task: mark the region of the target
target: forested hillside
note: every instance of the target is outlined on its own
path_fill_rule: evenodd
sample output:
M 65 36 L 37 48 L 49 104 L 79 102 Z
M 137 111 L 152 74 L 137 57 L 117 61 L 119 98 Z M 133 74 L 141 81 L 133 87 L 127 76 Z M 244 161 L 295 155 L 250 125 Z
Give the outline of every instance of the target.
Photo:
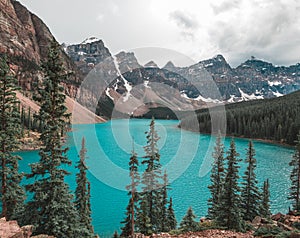
M 300 91 L 281 97 L 277 98 L 244 102 L 233 104 L 225 105 L 227 121 L 226 135 L 228 135 L 251 138 L 255 138 L 271 140 L 278 142 L 290 144 L 294 144 L 300 129 Z M 200 132 L 205 133 L 211 133 L 211 118 L 208 109 L 198 110 L 197 114 Z M 184 129 L 196 131 L 192 123 L 193 118 L 187 117 L 182 120 L 180 126 Z

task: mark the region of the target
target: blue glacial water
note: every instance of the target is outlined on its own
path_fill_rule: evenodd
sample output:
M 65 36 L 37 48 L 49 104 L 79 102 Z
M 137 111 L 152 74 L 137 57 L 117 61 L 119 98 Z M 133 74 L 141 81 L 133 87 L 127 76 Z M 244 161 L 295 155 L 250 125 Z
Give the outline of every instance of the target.
M 146 141 L 144 132 L 148 130 L 150 121 L 134 119 L 130 120 L 116 120 L 102 124 L 90 125 L 74 125 L 66 144 L 70 149 L 67 156 L 74 162 L 69 170 L 72 174 L 66 179 L 73 191 L 75 187 L 74 175 L 76 171 L 73 165 L 78 159 L 78 152 L 80 148 L 80 140 L 84 136 L 86 140 L 87 150 L 87 164 L 90 169 L 88 175 L 91 182 L 91 196 L 93 224 L 97 233 L 102 237 L 111 237 L 114 231 L 120 229 L 120 222 L 124 217 L 124 213 L 128 200 L 127 194 L 124 188 L 129 181 L 127 168 L 134 137 L 134 147 L 140 157 L 144 156 L 143 147 Z M 207 214 L 207 200 L 210 195 L 207 187 L 209 183 L 209 173 L 211 161 L 211 154 L 215 138 L 209 135 L 200 135 L 196 133 L 181 130 L 177 128 L 178 121 L 168 121 L 156 120 L 156 128 L 160 137 L 159 145 L 163 167 L 168 172 L 172 189 L 169 193 L 173 200 L 176 216 L 179 222 L 190 205 L 193 207 L 198 219 Z M 265 179 L 269 178 L 271 188 L 272 212 L 286 212 L 290 204 L 286 198 L 288 194 L 290 169 L 288 165 L 293 153 L 293 149 L 255 141 L 257 164 L 257 175 L 260 187 Z M 20 165 L 21 171 L 30 172 L 28 164 L 38 161 L 38 151 L 17 153 L 24 158 Z M 235 139 L 237 149 L 240 154 L 240 158 L 244 159 L 248 142 L 246 139 Z M 227 150 L 231 138 L 226 138 L 224 143 Z M 241 175 L 246 165 L 241 162 Z

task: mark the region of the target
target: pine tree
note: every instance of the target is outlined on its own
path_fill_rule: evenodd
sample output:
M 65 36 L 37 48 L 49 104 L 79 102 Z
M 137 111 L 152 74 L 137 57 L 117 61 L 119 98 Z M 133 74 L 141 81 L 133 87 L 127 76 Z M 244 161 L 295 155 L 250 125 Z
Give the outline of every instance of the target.
M 113 238 L 118 238 L 119 236 L 117 231 L 115 231 L 113 235 Z
M 218 213 L 217 206 L 219 203 L 220 195 L 221 193 L 225 175 L 224 172 L 224 146 L 222 143 L 222 138 L 220 132 L 219 133 L 216 139 L 216 146 L 215 144 L 213 155 L 214 161 L 211 172 L 211 185 L 209 186 L 208 187 L 211 193 L 211 197 L 208 201 L 209 206 L 208 211 L 208 218 L 213 219 L 214 219 L 217 213 Z
M 265 180 L 263 186 L 262 199 L 262 203 L 260 207 L 260 216 L 267 218 L 269 218 L 271 214 L 270 207 L 270 196 L 269 185 L 269 181 L 267 178 L 266 182 Z
M 41 159 L 36 163 L 31 164 L 31 174 L 27 174 L 27 178 L 31 178 L 35 180 L 26 186 L 27 191 L 32 194 L 32 199 L 29 201 L 26 214 L 30 223 L 36 227 L 35 233 L 41 233 L 63 238 L 69 238 L 78 237 L 79 229 L 78 215 L 75 207 L 73 203 L 73 197 L 69 190 L 69 186 L 65 182 L 65 176 L 69 174 L 63 167 L 71 164 L 70 160 L 66 157 L 67 148 L 63 148 L 62 141 L 62 132 L 66 126 L 66 121 L 68 117 L 67 110 L 64 104 L 66 96 L 63 88 L 60 83 L 66 78 L 64 68 L 60 56 L 60 47 L 58 43 L 53 41 L 49 49 L 47 61 L 42 66 L 44 77 L 43 81 L 36 98 L 40 103 L 39 119 L 43 124 L 42 132 L 40 139 L 42 146 L 39 154 Z
M 147 165 L 146 169 L 142 176 L 142 181 L 143 186 L 140 201 L 140 208 L 138 218 L 138 227 L 139 231 L 146 235 L 152 232 L 159 232 L 161 227 L 161 190 L 162 185 L 160 181 L 161 181 L 161 171 L 160 156 L 157 144 L 159 137 L 155 129 L 155 123 L 154 118 L 152 118 L 149 131 L 146 132 L 147 144 L 144 148 L 146 154 L 142 163 Z
M 143 193 L 139 193 L 139 209 L 137 214 L 136 223 L 137 230 L 141 233 L 145 235 L 149 235 L 153 233 L 153 226 L 152 226 L 148 211 L 149 211 L 148 198 L 147 200 L 145 196 L 141 196 L 145 194 Z
M 88 181 L 87 174 L 87 169 L 88 169 L 85 162 L 86 158 L 86 154 L 87 152 L 85 144 L 85 139 L 83 136 L 82 140 L 81 151 L 80 149 L 79 156 L 80 158 L 76 167 L 79 171 L 76 175 L 76 180 L 77 186 L 75 192 L 75 206 L 78 212 L 79 216 L 79 220 L 83 229 L 81 231 L 81 235 L 84 237 L 94 237 L 94 230 L 92 224 L 90 201 L 91 194 L 90 196 L 90 182 Z
M 163 185 L 161 189 L 161 200 L 160 209 L 161 213 L 160 220 L 160 225 L 159 231 L 165 232 L 169 231 L 166 225 L 167 225 L 168 221 L 167 213 L 168 197 L 168 193 L 167 195 L 169 188 L 167 172 L 165 170 L 163 177 Z
M 121 228 L 122 231 L 120 236 L 123 237 L 133 237 L 135 229 L 135 213 L 137 209 L 136 207 L 138 199 L 137 187 L 140 179 L 138 171 L 138 166 L 139 164 L 137 156 L 133 148 L 131 157 L 130 158 L 129 164 L 131 183 L 125 188 L 128 190 L 128 194 L 130 197 L 129 203 L 126 209 L 126 218 L 121 223 L 125 224 L 123 225 L 125 226 Z
M 194 220 L 196 217 L 196 216 L 193 211 L 191 207 L 189 207 L 186 214 L 183 218 L 180 224 L 179 229 L 183 231 L 184 232 L 193 231 L 197 231 L 198 225 L 196 221 Z
M 291 183 L 290 192 L 288 199 L 291 200 L 292 200 L 294 210 L 300 211 L 300 134 L 299 132 L 298 137 L 297 144 L 295 150 L 295 152 L 290 163 L 289 164 L 292 168 L 292 170 L 290 176 Z
M 241 217 L 241 212 L 240 207 L 241 201 L 239 193 L 240 189 L 238 184 L 239 176 L 238 174 L 240 166 L 237 164 L 240 162 L 239 155 L 236 150 L 234 140 L 232 140 L 230 144 L 230 148 L 227 154 L 226 161 L 227 159 L 227 167 L 225 171 L 225 175 L 224 186 L 221 193 L 220 197 L 220 201 L 217 207 L 218 211 L 216 217 L 216 221 L 218 225 L 233 230 L 242 231 L 244 223 Z
M 255 150 L 252 141 L 249 141 L 249 146 L 247 152 L 247 157 L 245 161 L 248 165 L 246 169 L 245 174 L 243 177 L 241 196 L 241 199 L 242 203 L 241 203 L 243 219 L 248 221 L 252 221 L 255 217 L 259 215 L 259 209 L 261 201 L 261 199 L 260 201 L 261 195 L 257 186 L 258 183 L 255 172 L 256 167 Z
M 18 140 L 21 136 L 20 119 L 19 102 L 16 97 L 17 81 L 10 73 L 10 68 L 7 62 L 7 58 L 5 56 L 0 58 L 0 161 L 1 165 L 0 170 L 1 192 L 0 193 L 2 208 L 2 212 L 1 216 L 9 220 L 14 219 L 18 220 L 22 225 L 23 221 L 22 219 L 24 207 L 25 195 L 24 189 L 20 185 L 23 175 L 18 172 L 18 165 L 20 157 L 11 153 L 19 148 L 19 144 Z
M 170 198 L 169 205 L 167 210 L 167 214 L 166 225 L 165 224 L 166 228 L 166 231 L 170 231 L 176 229 L 177 225 L 177 223 L 173 207 L 173 203 L 172 198 Z

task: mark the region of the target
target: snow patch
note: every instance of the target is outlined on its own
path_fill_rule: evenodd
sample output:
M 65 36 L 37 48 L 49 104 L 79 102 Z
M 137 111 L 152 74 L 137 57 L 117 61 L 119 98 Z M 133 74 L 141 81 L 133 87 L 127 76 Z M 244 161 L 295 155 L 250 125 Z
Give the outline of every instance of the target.
M 235 95 L 230 95 L 230 99 L 227 100 L 227 102 L 232 103 L 234 103 L 236 98 Z
M 278 81 L 276 81 L 272 82 L 268 81 L 268 85 L 271 86 L 277 86 L 282 84 L 282 82 Z
M 84 44 L 89 44 L 100 41 L 101 40 L 95 37 L 91 37 L 89 38 L 88 38 L 81 43 Z
M 212 63 L 208 63 L 210 64 L 207 64 L 203 67 L 211 67 L 215 64 Z
M 148 86 L 149 82 L 149 81 L 144 81 L 144 87 L 147 88 L 151 88 Z
M 260 95 L 261 96 L 257 96 L 253 93 L 250 95 L 246 93 L 244 93 L 239 87 L 239 91 L 241 95 L 241 99 L 244 101 L 254 100 L 259 99 L 264 99 L 264 97 Z
M 217 104 L 219 103 L 223 103 L 223 102 L 217 99 L 205 98 L 204 97 L 200 95 L 196 98 L 189 98 L 184 91 L 181 91 L 181 96 L 184 98 L 191 100 L 200 101 L 200 100 L 207 103 L 213 103 Z
M 124 85 L 126 89 L 126 94 L 123 98 L 123 102 L 129 101 L 128 100 L 131 95 L 130 92 L 132 90 L 132 86 L 129 83 L 124 77 L 121 72 L 119 66 L 119 64 L 116 57 L 115 56 L 111 56 L 113 57 L 113 61 L 116 69 L 117 71 L 117 75 L 120 76 L 124 83 Z
M 193 100 L 199 101 L 200 101 L 200 100 L 205 102 L 208 103 L 215 103 L 216 104 L 221 103 L 223 102 L 217 99 L 205 98 L 203 96 L 199 95 L 198 97 Z
M 283 94 L 282 94 L 277 91 L 276 92 L 272 91 L 273 95 L 277 97 L 280 97 L 285 95 Z

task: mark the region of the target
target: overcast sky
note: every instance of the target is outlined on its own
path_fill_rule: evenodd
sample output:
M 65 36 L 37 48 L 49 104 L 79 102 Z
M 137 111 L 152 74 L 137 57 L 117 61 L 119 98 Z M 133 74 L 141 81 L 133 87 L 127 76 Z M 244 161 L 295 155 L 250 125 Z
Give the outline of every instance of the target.
M 89 36 L 95 36 L 103 40 L 112 53 L 117 53 L 122 50 L 128 51 L 135 48 L 152 47 L 159 47 L 177 51 L 197 61 L 210 58 L 217 54 L 222 54 L 233 67 L 253 56 L 266 60 L 278 65 L 288 65 L 300 62 L 300 0 L 294 0 L 171 0 L 42 0 L 19 0 L 34 13 L 43 19 L 59 42 L 74 43 L 79 43 Z

